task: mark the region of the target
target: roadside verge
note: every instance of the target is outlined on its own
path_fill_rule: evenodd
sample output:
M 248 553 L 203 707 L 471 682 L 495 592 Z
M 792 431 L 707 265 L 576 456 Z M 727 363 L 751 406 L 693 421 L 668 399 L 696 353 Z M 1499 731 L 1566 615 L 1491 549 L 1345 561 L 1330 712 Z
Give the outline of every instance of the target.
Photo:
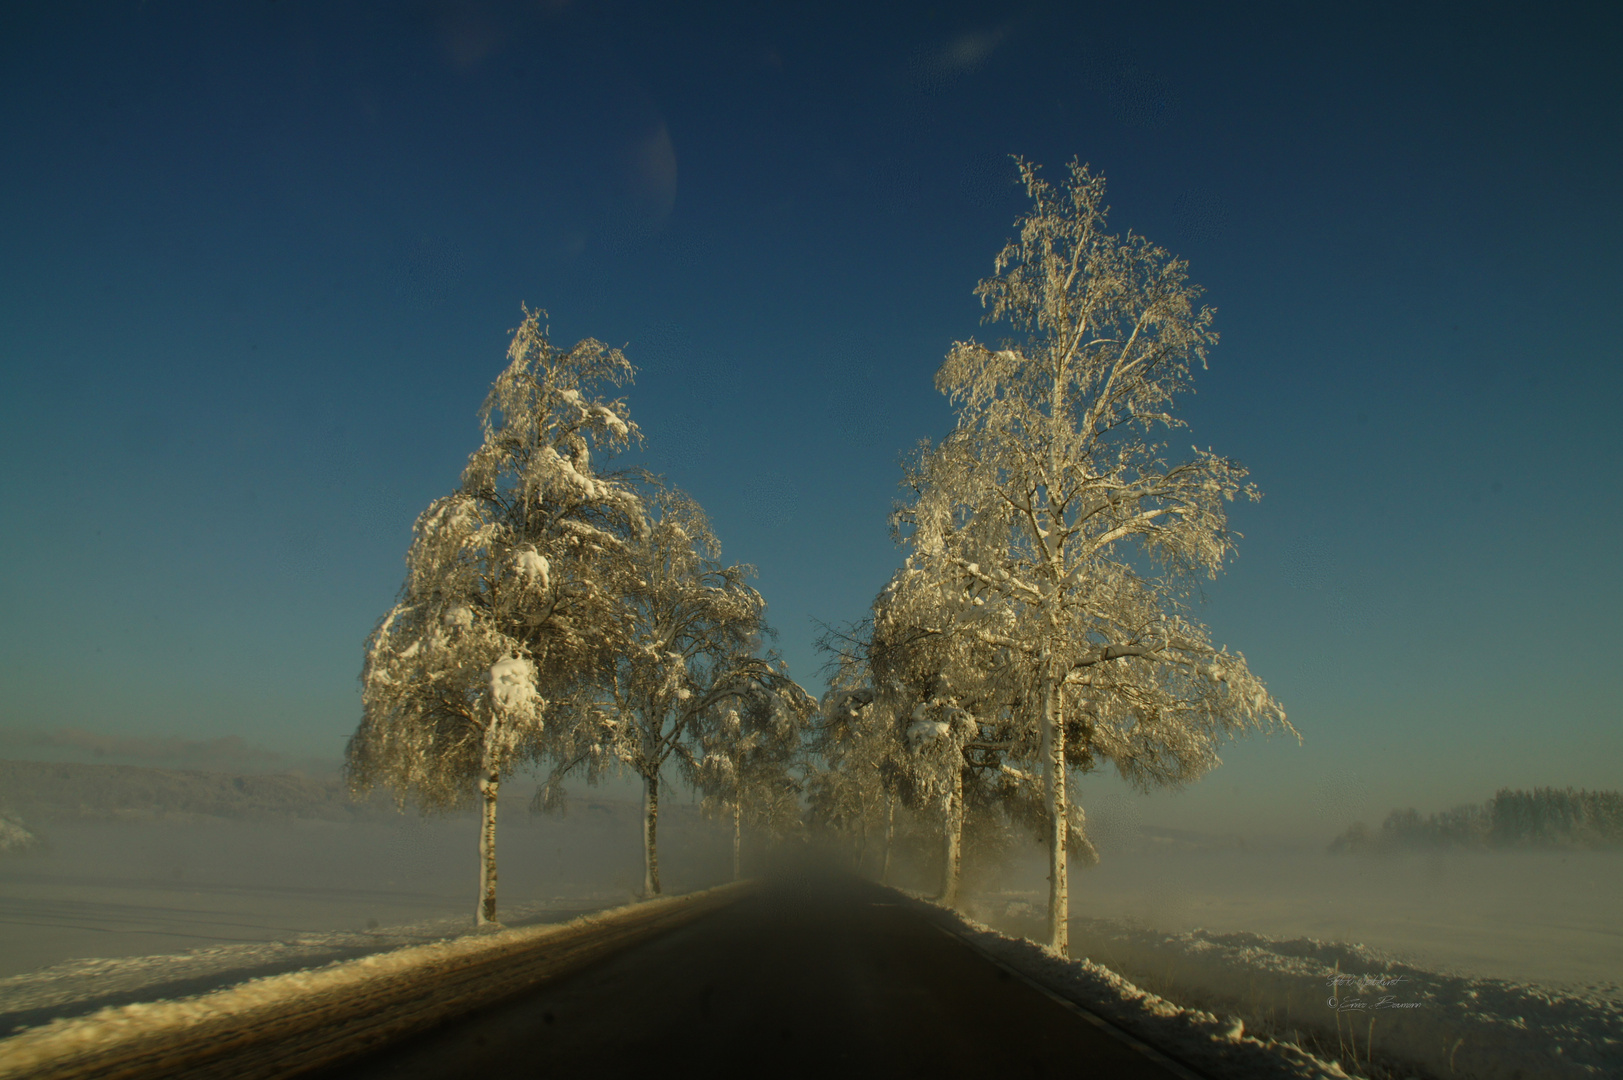
M 1130 1046 L 1148 1045 L 1150 1056 L 1176 1071 L 1213 1080 L 1345 1080 L 1349 1075 L 1337 1062 L 1326 1061 L 1293 1044 L 1245 1035 L 1243 1024 L 1205 1011 L 1185 1008 L 1138 987 L 1107 968 L 1087 960 L 1066 960 L 1031 940 L 1008 936 L 924 897 L 899 890 L 892 890 L 914 902 L 923 917 L 1006 971 L 1071 1008 L 1086 1022 L 1113 1033 Z
M 633 944 L 658 935 L 741 898 L 753 885 L 745 881 L 678 897 L 661 898 L 584 916 L 565 924 L 505 930 L 394 950 L 307 970 L 252 980 L 230 988 L 179 1000 L 121 1006 L 32 1028 L 0 1041 L 0 1080 L 87 1080 L 102 1077 L 132 1080 L 277 1077 L 329 1065 L 514 995 Z

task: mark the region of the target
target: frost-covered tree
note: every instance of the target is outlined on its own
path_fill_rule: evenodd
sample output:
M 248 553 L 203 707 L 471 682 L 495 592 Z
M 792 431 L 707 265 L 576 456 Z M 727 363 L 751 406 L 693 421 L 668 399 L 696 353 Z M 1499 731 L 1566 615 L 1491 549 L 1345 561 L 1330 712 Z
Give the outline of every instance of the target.
M 750 692 L 729 701 L 698 727 L 698 780 L 708 812 L 731 816 L 733 831 L 733 879 L 742 877 L 742 837 L 746 825 L 778 838 L 795 830 L 801 823 L 800 797 L 804 786 L 796 775 L 801 765 L 801 748 L 806 729 L 817 702 L 799 686 L 786 680 L 775 685 L 757 685 Z
M 645 896 L 661 892 L 657 845 L 658 809 L 664 767 L 673 760 L 685 778 L 696 779 L 702 753 L 697 740 L 703 720 L 716 710 L 762 692 L 792 685 L 779 665 L 757 654 L 765 633 L 764 598 L 746 582 L 754 570 L 746 565 L 721 566 L 719 545 L 701 508 L 687 495 L 645 475 L 647 526 L 626 549 L 629 570 L 619 601 L 626 636 L 612 663 L 603 696 L 581 713 L 589 721 L 573 728 L 555 747 L 557 765 L 536 798 L 541 807 L 560 805 L 566 777 L 583 772 L 590 782 L 611 768 L 628 768 L 642 779 L 644 795 Z
M 642 531 L 642 505 L 629 484 L 592 470 L 591 450 L 620 450 L 639 436 L 620 403 L 591 397 L 603 384 L 622 385 L 633 373 L 623 354 L 589 338 L 562 352 L 552 345 L 541 312 L 526 311 L 523 323 L 513 333 L 508 363 L 479 410 L 484 442 L 471 456 L 455 492 L 432 503 L 416 522 L 400 598 L 368 638 L 362 675 L 363 717 L 347 748 L 346 772 L 357 793 L 381 784 L 425 812 L 461 807 L 476 797 L 481 811 L 478 923 L 496 920 L 496 811 L 499 782 L 516 767 L 545 753 L 549 723 L 577 714 L 570 701 L 608 673 L 624 639 L 624 612 L 618 598 L 629 546 Z
M 851 844 L 856 866 L 864 867 L 875 833 L 880 837 L 879 881 L 889 883 L 898 833 L 898 810 L 930 816 L 942 807 L 932 805 L 932 795 L 939 801 L 943 755 L 929 752 L 933 747 L 908 738 L 913 707 L 902 687 L 875 675 L 873 665 L 874 623 L 871 617 L 843 632 L 828 631 L 818 646 L 831 655 L 829 686 L 820 704 L 818 721 L 810 743 L 808 792 L 811 818 L 826 832 Z
M 1073 160 L 1067 185 L 1056 192 L 1029 163 L 1016 159 L 1032 207 L 977 289 L 990 321 L 1007 321 L 1020 336 L 994 349 L 971 340 L 954 344 L 935 379 L 958 413 L 954 429 L 938 447 L 923 446 L 907 474 L 908 497 L 893 520 L 909 551 L 897 619 L 986 647 L 979 662 L 1018 712 L 1011 716 L 1009 757 L 1025 759 L 1034 743 L 1044 789 L 1050 866 L 1049 939 L 1056 951 L 1067 948 L 1068 848 L 1075 821 L 1066 775 L 1105 759 L 1140 786 L 1187 783 L 1218 764 L 1218 738 L 1248 729 L 1293 728 L 1241 655 L 1211 644 L 1207 629 L 1190 616 L 1189 602 L 1201 576 L 1215 576 L 1234 550 L 1224 507 L 1237 494 L 1260 498 L 1238 464 L 1205 450 L 1169 463 L 1165 436 L 1185 424 L 1172 413 L 1175 397 L 1190 388 L 1190 369 L 1216 341 L 1211 308 L 1195 306 L 1201 290 L 1187 281 L 1185 264 L 1136 234 L 1122 238 L 1105 232 L 1104 180 Z
M 808 747 L 811 767 L 806 788 L 811 818 L 819 827 L 832 835 L 848 839 L 854 846 L 857 866 L 864 862 L 870 829 L 882 828 L 884 846 L 879 880 L 888 881 L 896 807 L 902 775 L 898 759 L 903 749 L 891 726 L 874 706 L 876 694 L 864 659 L 849 653 L 835 660 L 835 670 L 823 698 Z
M 1039 745 L 1024 728 L 1024 684 L 1005 647 L 991 644 L 954 623 L 956 596 L 915 569 L 904 569 L 894 577 L 875 601 L 866 661 L 876 690 L 875 711 L 891 718 L 891 728 L 905 748 L 900 758 L 915 805 L 939 815 L 944 843 L 941 900 L 956 903 L 961 876 L 964 827 L 971 794 L 980 794 L 982 806 L 995 799 L 1011 821 L 1033 821 L 1033 764 Z M 1080 810 L 1072 807 L 1070 849 L 1093 853 L 1082 829 Z
M 940 818 L 944 843 L 941 900 L 950 904 L 956 900 L 961 857 L 965 776 L 970 770 L 967 748 L 980 735 L 980 722 L 995 710 L 995 704 L 982 693 L 988 681 L 963 652 L 979 643 L 971 638 L 935 629 L 941 621 L 901 617 L 905 606 L 898 604 L 895 579 L 875 602 L 867 663 L 876 695 L 872 708 L 901 745 L 895 759 L 903 771 L 910 804 Z
M 825 700 L 817 756 L 834 764 L 815 779 L 813 805 L 820 818 L 862 841 L 879 808 L 884 824 L 886 860 L 880 876 L 885 876 L 894 837 L 896 808 L 905 807 L 915 819 L 938 822 L 942 841 L 942 900 L 955 903 L 960 883 L 966 821 L 972 805 L 983 818 L 982 837 L 1008 834 L 1011 826 L 1025 826 L 1046 835 L 1040 778 L 1034 774 L 1040 742 L 1023 729 L 1023 691 L 1000 646 L 991 646 L 954 623 L 956 593 L 929 581 L 915 568 L 898 573 L 874 601 L 871 617 L 844 633 L 828 632 L 820 645 L 835 656 L 837 671 Z M 1080 807 L 1072 807 L 1070 849 L 1096 859 L 1083 831 Z

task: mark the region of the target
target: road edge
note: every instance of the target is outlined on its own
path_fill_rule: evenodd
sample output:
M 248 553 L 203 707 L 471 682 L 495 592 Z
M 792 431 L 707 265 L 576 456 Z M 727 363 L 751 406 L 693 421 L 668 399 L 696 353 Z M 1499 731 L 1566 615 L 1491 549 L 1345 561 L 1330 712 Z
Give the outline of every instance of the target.
M 745 880 L 677 897 L 661 897 L 578 917 L 567 923 L 472 934 L 448 941 L 409 946 L 300 971 L 252 979 L 238 985 L 176 1000 L 114 1007 L 28 1029 L 0 1040 L 0 1080 L 66 1080 L 172 1078 L 266 1078 L 287 1076 L 333 1065 L 510 997 L 743 898 L 758 884 Z
M 918 913 L 938 929 L 1106 1033 L 1188 1080 L 1346 1080 L 1348 1075 L 1337 1062 L 1326 1061 L 1293 1044 L 1261 1039 L 1230 1030 L 1225 1022 L 1210 1013 L 1185 1008 L 1139 988 L 1109 970 L 1088 961 L 1058 957 L 1036 942 L 1003 934 L 929 898 L 884 885 L 888 891 L 910 902 Z

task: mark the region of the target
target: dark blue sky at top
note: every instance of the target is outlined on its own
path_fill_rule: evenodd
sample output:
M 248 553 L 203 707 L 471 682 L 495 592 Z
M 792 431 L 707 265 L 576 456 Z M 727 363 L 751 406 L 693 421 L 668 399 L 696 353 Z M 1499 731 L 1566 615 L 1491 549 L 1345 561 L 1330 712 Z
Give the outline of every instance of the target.
M 817 691 L 816 624 L 855 620 L 900 560 L 886 527 L 901 451 L 952 423 L 931 377 L 954 339 L 997 339 L 972 294 L 1025 205 L 1007 155 L 1021 153 L 1058 181 L 1073 154 L 1109 177 L 1113 229 L 1138 231 L 1188 259 L 1223 339 L 1184 408 L 1189 438 L 1244 462 L 1267 498 L 1233 510 L 1241 554 L 1200 611 L 1219 640 L 1245 652 L 1307 739 L 1236 744 L 1224 769 L 1178 804 L 1267 817 L 1287 801 L 1309 813 L 1481 799 L 1503 783 L 1615 786 L 1623 749 L 1612 677 L 1618 652 L 1620 119 L 1619 16 L 1605 7 L 1246 6 L 1237 12 L 1136 5 L 311 4 L 8 4 L 0 18 L 0 610 L 0 725 L 207 738 L 234 735 L 290 753 L 336 757 L 358 717 L 361 642 L 395 595 L 414 515 L 455 484 L 522 303 L 547 309 L 561 345 L 589 335 L 626 348 L 639 373 L 624 395 L 648 439 L 643 461 L 691 491 L 711 514 L 728 559 L 753 563 L 792 673 Z

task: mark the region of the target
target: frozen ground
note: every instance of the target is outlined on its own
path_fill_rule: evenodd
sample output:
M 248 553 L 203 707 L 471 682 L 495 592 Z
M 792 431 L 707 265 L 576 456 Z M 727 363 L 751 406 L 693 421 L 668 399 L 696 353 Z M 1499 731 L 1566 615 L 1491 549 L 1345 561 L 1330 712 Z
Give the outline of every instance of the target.
M 1107 854 L 1098 866 L 1073 873 L 1071 914 L 1176 932 L 1197 929 L 1367 944 L 1434 969 L 1533 982 L 1576 990 L 1617 992 L 1623 968 L 1623 852 L 1469 852 L 1381 857 L 1329 855 L 1314 847 L 1275 846 L 1246 850 L 1140 850 Z
M 1199 1039 L 1222 1042 L 1236 1017 L 1245 1035 L 1297 1046 L 1370 1076 L 1623 1076 L 1623 857 L 1618 853 L 1488 852 L 1378 857 L 1328 856 L 1316 845 L 1249 846 L 1164 831 L 1104 848 L 1100 866 L 1073 870 L 1073 963 L 1049 974 L 1099 992 L 1115 976 L 1075 963 L 1085 957 L 1130 981 L 1138 1012 L 1172 1009 L 1142 997 L 1157 994 L 1195 1011 Z M 0 1032 L 126 1003 L 196 994 L 239 982 L 450 937 L 469 929 L 476 868 L 473 820 L 232 820 L 172 817 L 147 821 L 61 820 L 41 825 L 42 847 L 0 860 Z M 504 807 L 500 837 L 502 917 L 510 926 L 556 921 L 630 900 L 641 883 L 638 808 L 630 802 L 585 799 L 564 819 L 530 817 L 521 804 Z M 673 893 L 702 888 L 729 876 L 729 837 L 678 803 L 662 814 L 662 870 Z M 1040 856 L 1031 851 L 965 900 L 970 917 L 1015 936 L 1040 936 L 1044 880 Z M 929 892 L 931 875 L 902 866 L 903 883 Z M 993 935 L 989 946 L 1036 960 Z
M 1113 960 L 1060 959 L 1020 937 L 965 919 L 966 937 L 991 954 L 1212 1077 L 1267 1075 L 1469 1078 L 1475 1080 L 1592 1080 L 1623 1075 L 1623 1008 L 1616 999 L 1566 994 L 1523 983 L 1451 976 L 1411 966 L 1373 949 L 1310 940 L 1278 941 L 1251 934 L 1168 933 L 1120 928 L 1091 921 L 1078 927 L 1088 949 L 1108 940 Z M 1012 920 L 1025 923 L 1034 912 L 1016 909 Z
M 0 1031 L 111 1004 L 201 992 L 228 983 L 441 938 L 470 930 L 477 884 L 476 823 L 468 818 L 434 819 L 404 816 L 394 820 L 350 822 L 292 819 L 249 821 L 205 817 L 134 822 L 67 820 L 41 826 L 42 848 L 0 860 Z M 530 816 L 522 804 L 504 807 L 498 833 L 500 918 L 510 926 L 555 921 L 629 901 L 641 885 L 640 829 L 636 804 L 585 799 L 564 819 Z M 662 869 L 667 889 L 686 891 L 730 877 L 730 838 L 677 803 L 662 815 Z
M 1168 842 L 1108 853 L 1098 867 L 1072 872 L 1071 951 L 1181 1005 L 1244 1021 L 1246 1031 L 1301 1046 L 1371 1076 L 1572 1077 L 1623 1076 L 1623 905 L 1623 859 L 1616 853 L 1572 852 L 1468 853 L 1361 858 L 1327 855 L 1311 847 L 1223 849 Z M 971 917 L 1012 935 L 1041 937 L 1045 899 L 1040 868 L 1024 861 L 1006 881 L 1013 889 L 983 892 L 963 905 Z
M 331 1064 L 369 1046 L 456 1017 L 469 1007 L 489 1003 L 533 985 L 535 978 L 567 971 L 667 926 L 676 925 L 725 900 L 738 886 L 725 886 L 676 898 L 660 898 L 586 916 L 567 923 L 505 929 L 407 945 L 383 952 L 234 983 L 230 986 L 164 1000 L 99 1007 L 89 1014 L 58 1018 L 0 1040 L 0 1076 L 9 1079 L 45 1075 L 169 1075 L 179 1061 L 224 1075 L 238 1075 L 245 1065 L 256 1075 L 290 1075 Z M 130 969 L 136 960 L 108 961 L 114 971 Z
M 400 926 L 383 926 L 374 930 L 301 932 L 276 939 L 195 948 L 179 953 L 71 960 L 0 979 L 0 1037 L 53 1020 L 78 1016 L 117 1006 L 201 995 L 250 980 L 296 972 L 406 947 L 438 943 L 469 935 L 471 920 L 464 916 L 448 916 Z M 598 895 L 527 902 L 507 907 L 503 925 L 520 928 L 561 923 L 623 903 L 623 896 Z

